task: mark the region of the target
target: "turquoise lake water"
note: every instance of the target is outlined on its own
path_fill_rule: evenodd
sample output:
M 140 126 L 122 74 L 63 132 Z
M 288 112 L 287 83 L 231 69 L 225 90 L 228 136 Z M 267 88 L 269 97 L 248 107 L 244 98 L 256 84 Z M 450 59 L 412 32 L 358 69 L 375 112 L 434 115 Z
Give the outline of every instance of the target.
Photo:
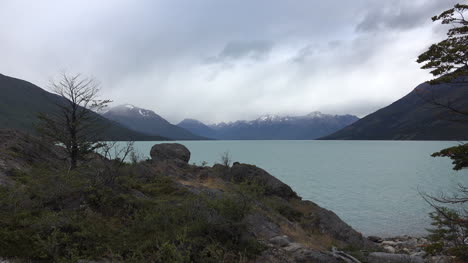
M 352 227 L 366 235 L 392 236 L 405 234 L 416 235 L 424 235 L 431 222 L 426 214 L 432 210 L 419 195 L 418 191 L 436 194 L 442 191 L 451 192 L 458 183 L 468 184 L 468 176 L 467 171 L 456 172 L 451 169 L 451 161 L 447 158 L 432 158 L 430 154 L 443 148 L 456 145 L 458 142 L 406 141 L 181 141 L 191 152 L 191 163 L 199 164 L 204 160 L 210 165 L 220 161 L 220 156 L 225 152 L 229 152 L 233 161 L 254 164 L 264 169 L 290 186 L 304 199 L 313 201 L 323 207 L 333 211 Z M 135 142 L 136 150 L 148 158 L 151 146 L 159 142 Z

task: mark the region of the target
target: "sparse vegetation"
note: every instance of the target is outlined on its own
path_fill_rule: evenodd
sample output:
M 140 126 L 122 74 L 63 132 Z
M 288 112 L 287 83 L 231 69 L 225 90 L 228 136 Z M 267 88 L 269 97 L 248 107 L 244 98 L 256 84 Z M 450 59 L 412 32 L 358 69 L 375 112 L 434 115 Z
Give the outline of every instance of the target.
M 232 159 L 230 154 L 229 151 L 225 151 L 227 152 L 224 152 L 221 156 L 220 160 L 222 165 L 224 165 L 226 167 L 230 167 L 232 163 Z
M 66 176 L 66 171 L 52 171 L 36 168 L 29 173 L 17 172 L 13 179 L 22 187 L 0 187 L 0 255 L 7 257 L 20 257 L 26 260 L 41 260 L 59 262 L 75 262 L 80 259 L 97 259 L 104 258 L 126 262 L 219 262 L 223 261 L 236 262 L 241 258 L 251 258 L 258 254 L 263 248 L 255 239 L 244 237 L 245 227 L 243 220 L 249 210 L 244 203 L 238 202 L 235 194 L 216 199 L 194 195 L 177 186 L 174 181 L 164 175 L 152 177 L 134 173 L 134 169 L 146 169 L 142 163 L 140 168 L 129 164 L 120 171 L 112 185 L 102 184 L 91 170 L 81 168 Z

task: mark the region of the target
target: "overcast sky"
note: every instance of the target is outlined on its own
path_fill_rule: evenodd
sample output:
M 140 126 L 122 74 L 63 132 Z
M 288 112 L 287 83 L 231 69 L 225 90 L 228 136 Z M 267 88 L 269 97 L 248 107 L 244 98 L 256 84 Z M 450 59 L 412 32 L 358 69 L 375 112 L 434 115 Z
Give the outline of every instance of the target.
M 112 99 L 116 105 L 126 103 L 153 110 L 174 123 L 186 118 L 194 118 L 208 123 L 241 119 L 252 119 L 266 113 L 299 115 L 314 111 L 336 114 L 354 114 L 362 117 L 388 104 L 410 92 L 416 85 L 431 78 L 427 71 L 421 70 L 415 60 L 430 44 L 443 38 L 446 28 L 432 23 L 430 17 L 453 6 L 456 1 L 446 0 L 340 0 L 336 1 L 302 0 L 101 0 L 29 0 L 0 0 L 0 73 L 27 80 L 44 88 L 52 77 L 62 70 L 92 75 L 101 82 L 102 97 Z

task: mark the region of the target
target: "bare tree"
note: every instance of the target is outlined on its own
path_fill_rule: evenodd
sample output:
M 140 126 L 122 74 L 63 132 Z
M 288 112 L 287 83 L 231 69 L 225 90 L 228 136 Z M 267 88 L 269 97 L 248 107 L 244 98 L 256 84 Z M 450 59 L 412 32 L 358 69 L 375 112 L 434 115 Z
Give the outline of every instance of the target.
M 136 164 L 138 161 L 137 157 L 131 157 L 136 154 L 135 152 L 134 141 L 129 141 L 125 143 L 114 141 L 109 142 L 103 142 L 101 147 L 96 151 L 102 159 L 102 164 L 104 165 L 104 169 L 98 172 L 98 177 L 102 179 L 102 183 L 106 185 L 113 185 L 118 175 L 120 170 L 129 160 Z
M 75 169 L 79 160 L 83 160 L 86 155 L 94 151 L 101 146 L 100 142 L 104 126 L 99 121 L 99 116 L 96 112 L 101 110 L 106 107 L 110 100 L 99 100 L 98 97 L 100 89 L 97 81 L 92 78 L 85 77 L 79 74 L 71 75 L 63 72 L 58 79 L 51 81 L 50 86 L 51 91 L 60 97 L 55 104 L 56 110 L 49 113 L 40 113 L 39 116 L 40 123 L 38 127 L 39 132 L 49 138 L 65 147 L 70 164 L 70 170 Z
M 229 152 L 230 151 L 228 151 L 224 152 L 221 156 L 221 164 L 228 168 L 231 166 L 232 160 L 231 156 Z

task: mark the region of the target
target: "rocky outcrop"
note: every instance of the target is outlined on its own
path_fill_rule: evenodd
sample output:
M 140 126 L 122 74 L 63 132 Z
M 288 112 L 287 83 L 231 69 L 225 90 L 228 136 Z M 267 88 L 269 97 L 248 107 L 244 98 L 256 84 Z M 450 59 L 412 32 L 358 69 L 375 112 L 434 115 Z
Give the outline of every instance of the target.
M 288 199 L 291 198 L 299 198 L 297 194 L 290 187 L 279 180 L 264 170 L 253 165 L 245 164 L 235 163 L 230 169 L 225 177 L 227 180 L 231 180 L 237 183 L 244 183 L 242 182 L 251 183 L 256 183 L 261 185 L 265 187 L 266 194 L 275 195 Z
M 190 159 L 190 152 L 184 145 L 176 143 L 163 143 L 161 144 L 157 144 L 155 145 L 151 148 L 150 155 L 153 161 L 158 161 L 177 160 L 181 161 L 185 163 L 188 163 Z
M 361 234 L 359 233 L 350 226 L 343 221 L 333 212 L 323 208 L 319 207 L 316 210 L 315 216 L 317 217 L 318 225 L 319 228 L 322 233 L 326 233 L 332 236 L 341 241 L 360 247 L 374 247 L 374 245 Z

